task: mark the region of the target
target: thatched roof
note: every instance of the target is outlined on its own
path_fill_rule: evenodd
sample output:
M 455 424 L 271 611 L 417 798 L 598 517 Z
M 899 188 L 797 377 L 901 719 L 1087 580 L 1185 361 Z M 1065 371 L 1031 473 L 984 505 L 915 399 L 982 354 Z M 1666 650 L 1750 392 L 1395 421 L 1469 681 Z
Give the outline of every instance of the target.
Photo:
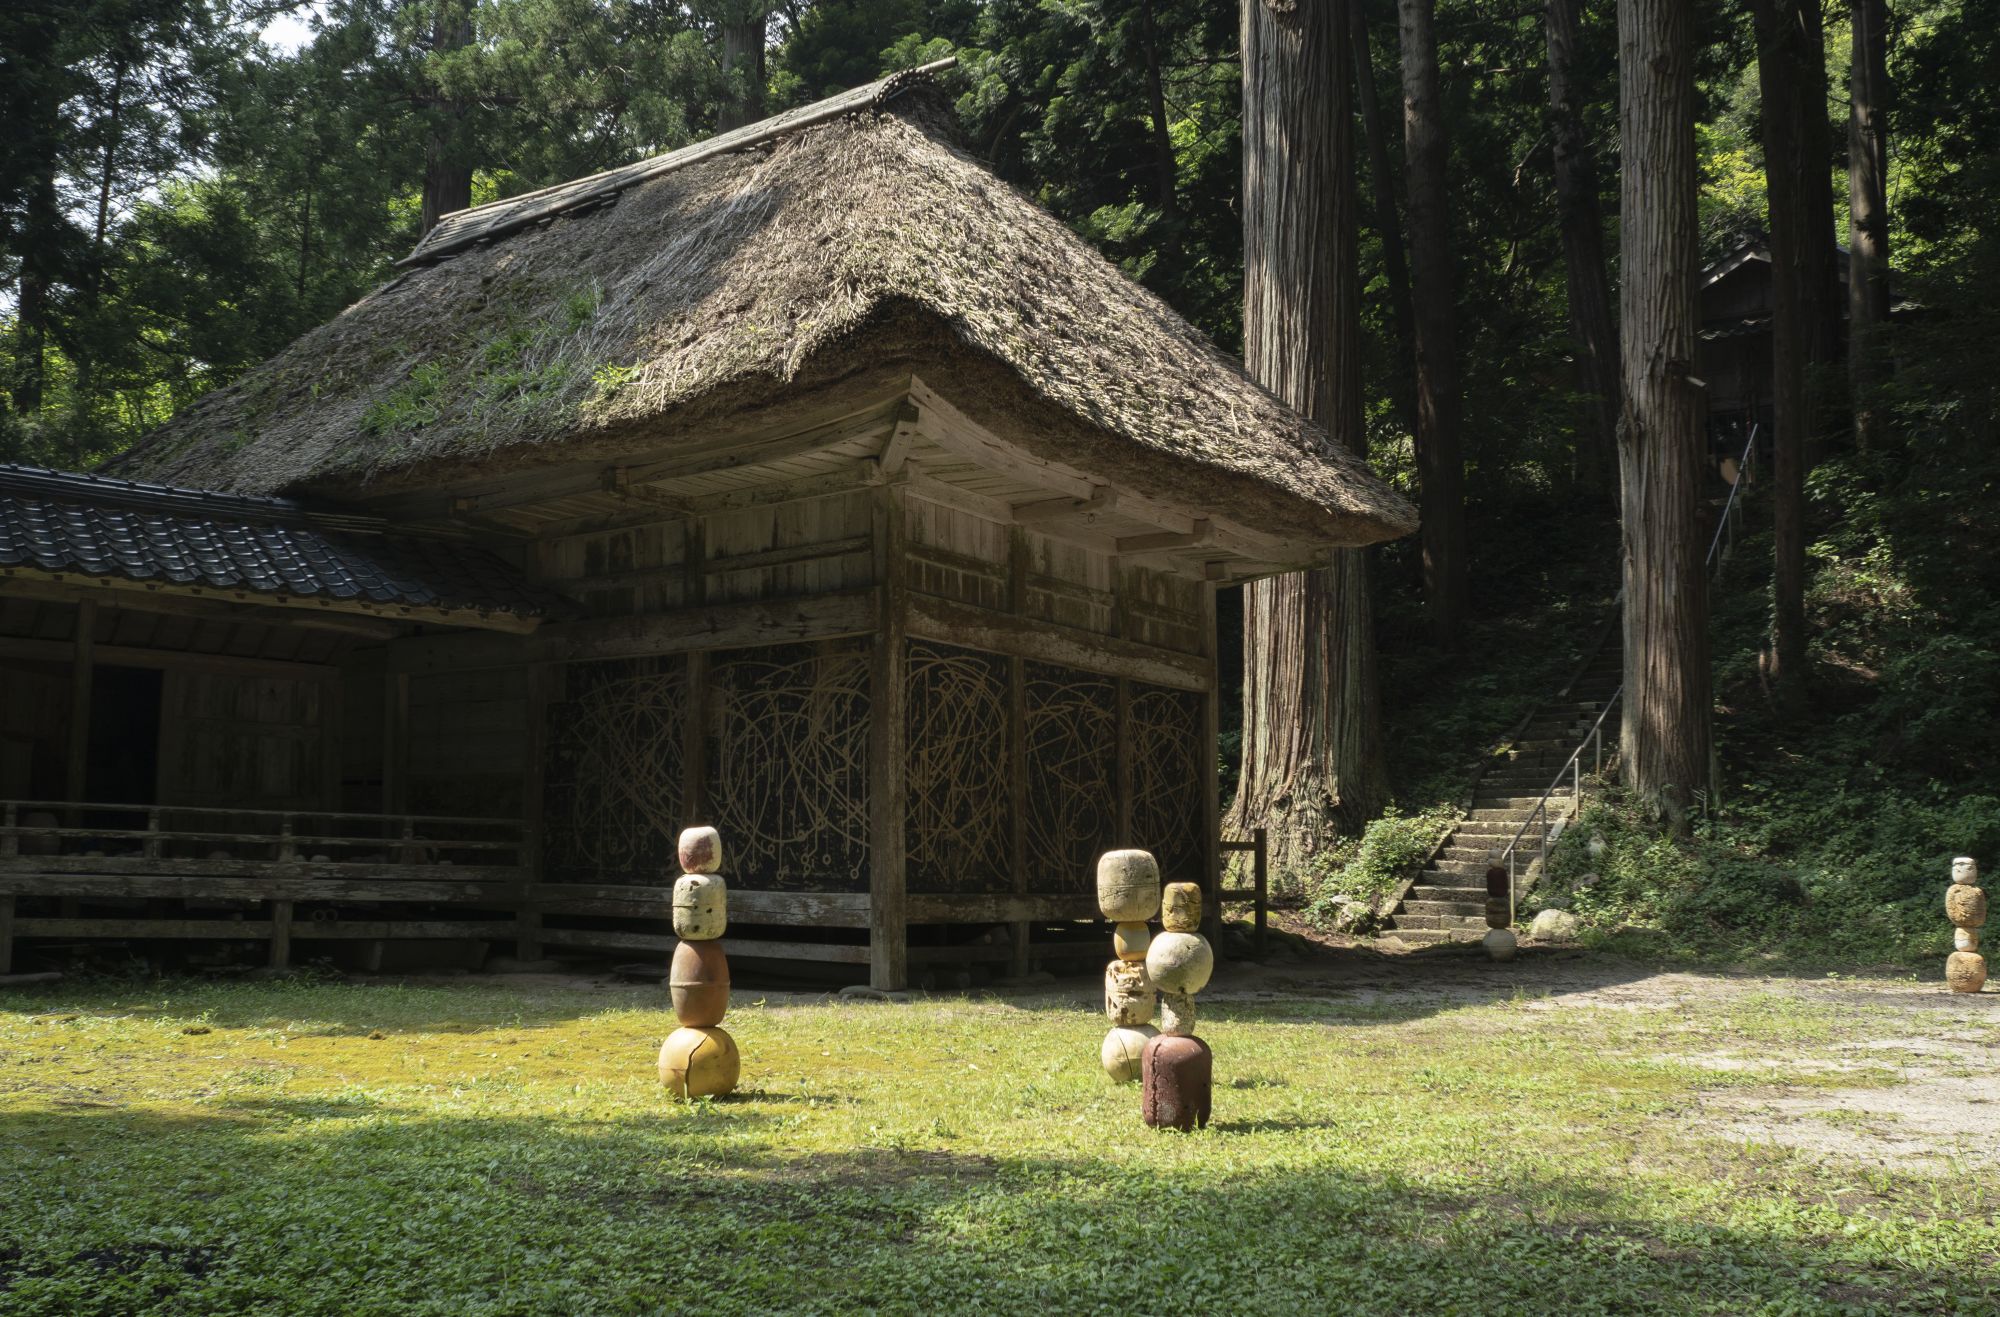
M 1354 458 L 1244 375 L 1239 365 L 1064 226 L 951 145 L 950 109 L 924 73 L 887 80 L 671 156 L 448 218 L 411 257 L 412 268 L 229 387 L 205 396 L 120 460 L 122 474 L 247 493 L 312 492 L 347 496 L 441 484 L 470 473 L 660 449 L 783 396 L 891 367 L 920 373 L 997 434 L 1147 494 L 1213 509 L 1259 530 L 1321 543 L 1372 543 L 1413 529 L 1414 511 Z

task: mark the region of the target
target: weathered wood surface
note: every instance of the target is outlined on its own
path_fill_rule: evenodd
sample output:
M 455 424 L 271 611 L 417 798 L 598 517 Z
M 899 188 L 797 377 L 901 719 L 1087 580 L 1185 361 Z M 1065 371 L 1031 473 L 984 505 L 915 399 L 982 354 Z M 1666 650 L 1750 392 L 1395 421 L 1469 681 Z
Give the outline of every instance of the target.
M 1094 921 L 1102 918 L 1092 895 L 1041 895 L 1026 893 L 927 893 L 910 895 L 908 899 L 909 922 L 914 924 Z
M 865 894 L 747 890 L 732 885 L 728 895 L 730 919 L 735 923 L 860 928 L 869 925 L 869 898 Z M 532 886 L 526 894 L 526 905 L 545 914 L 596 915 L 667 920 L 672 907 L 672 887 L 545 883 Z
M 17 918 L 16 937 L 162 939 L 274 939 L 276 924 L 270 920 L 236 920 L 220 918 Z M 291 926 L 287 936 L 292 940 L 440 939 L 467 938 L 493 940 L 513 937 L 514 925 L 512 919 L 498 918 L 490 920 L 307 920 Z
M 880 597 L 879 618 L 871 659 L 867 784 L 869 874 L 870 983 L 879 990 L 902 989 L 907 983 L 906 799 L 907 763 L 906 675 L 907 669 L 906 629 L 911 597 L 907 587 L 906 526 L 903 489 L 887 486 L 878 492 L 873 532 Z
M 731 961 L 747 959 L 801 960 L 859 964 L 869 964 L 871 948 L 859 943 L 847 944 L 792 942 L 730 937 L 724 941 Z M 541 936 L 545 945 L 599 949 L 656 952 L 662 955 L 660 966 L 663 979 L 667 970 L 666 957 L 680 941 L 672 935 L 620 930 L 544 929 Z
M 1204 691 L 1212 682 L 1212 665 L 1199 658 L 1031 618 L 1023 618 L 932 597 L 908 596 L 908 634 L 1008 656 L 1026 658 L 1188 691 Z
M 373 880 L 328 877 L 272 876 L 268 865 L 260 877 L 196 875 L 181 877 L 80 873 L 50 873 L 22 860 L 0 865 L 0 895 L 70 897 L 84 900 L 161 898 L 174 899 L 282 900 L 318 902 L 415 902 L 513 906 L 521 900 L 526 885 L 518 881 L 472 880 L 465 881 Z

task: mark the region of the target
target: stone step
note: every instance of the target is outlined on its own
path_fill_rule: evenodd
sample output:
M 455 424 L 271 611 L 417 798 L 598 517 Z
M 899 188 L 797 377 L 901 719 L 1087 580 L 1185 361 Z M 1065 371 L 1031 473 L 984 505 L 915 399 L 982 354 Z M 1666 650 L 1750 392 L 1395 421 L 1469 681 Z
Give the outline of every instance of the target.
M 1474 918 L 1484 920 L 1484 900 L 1483 895 L 1477 902 L 1452 901 L 1406 900 L 1394 916 L 1399 923 L 1408 916 L 1427 917 Z
M 1398 929 L 1392 930 L 1392 935 L 1405 943 L 1413 945 L 1429 945 L 1441 942 L 1457 942 L 1476 941 L 1477 939 L 1457 930 L 1417 929 Z
M 1433 866 L 1422 871 L 1421 881 L 1430 879 L 1436 875 L 1456 875 L 1462 877 L 1479 877 L 1482 881 L 1487 866 L 1483 854 L 1477 859 L 1451 859 L 1441 860 Z
M 1440 883 L 1419 882 L 1411 887 L 1405 897 L 1405 901 L 1437 901 L 1476 904 L 1483 914 L 1483 903 L 1486 898 L 1483 883 L 1478 885 L 1447 885 Z
M 1537 791 L 1532 794 L 1511 792 L 1480 792 L 1475 795 L 1473 803 L 1475 809 L 1510 808 L 1532 809 L 1545 798 L 1542 792 Z M 1566 801 L 1571 793 L 1570 787 L 1566 785 L 1549 792 L 1547 798 L 1552 802 L 1559 800 Z
M 1535 813 L 1532 807 L 1510 808 L 1487 808 L 1475 807 L 1467 813 L 1467 821 L 1474 823 L 1511 823 L 1517 826 Z

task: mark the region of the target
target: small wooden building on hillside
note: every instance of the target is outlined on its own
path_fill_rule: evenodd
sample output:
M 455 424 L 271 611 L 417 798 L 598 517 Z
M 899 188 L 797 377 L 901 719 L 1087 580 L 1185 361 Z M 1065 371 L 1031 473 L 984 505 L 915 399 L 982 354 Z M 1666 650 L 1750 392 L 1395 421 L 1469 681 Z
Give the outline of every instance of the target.
M 0 539 L 0 662 L 41 684 L 0 713 L 0 745 L 28 742 L 27 771 L 8 777 L 0 903 L 33 898 L 12 931 L 25 937 L 83 934 L 79 902 L 194 897 L 197 888 L 148 885 L 176 847 L 175 881 L 222 877 L 232 901 L 276 881 L 296 903 L 354 881 L 360 903 L 479 877 L 480 891 L 451 910 L 413 901 L 393 917 L 283 914 L 292 937 L 362 921 L 378 936 L 463 936 L 471 924 L 538 947 L 662 948 L 674 834 L 696 819 L 722 829 L 732 887 L 732 954 L 866 963 L 877 986 L 901 986 L 912 959 L 1028 961 L 1036 926 L 1095 917 L 1090 864 L 1112 844 L 1153 848 L 1171 876 L 1212 884 L 1217 868 L 1215 590 L 1410 531 L 1412 509 L 1156 299 L 951 144 L 949 105 L 918 70 L 640 164 L 446 217 L 387 284 L 282 354 L 178 416 L 117 465 L 135 484 L 84 481 L 42 496 L 88 521 L 92 500 L 156 501 L 160 516 L 299 526 L 370 560 L 349 579 L 164 580 L 157 561 L 36 557 L 37 521 Z M 67 815 L 49 803 L 271 808 L 285 827 L 209 827 L 239 841 L 162 841 Z M 88 715 L 99 680 L 60 672 L 61 656 L 182 675 L 113 732 Z M 94 752 L 158 732 L 152 767 L 112 776 Z

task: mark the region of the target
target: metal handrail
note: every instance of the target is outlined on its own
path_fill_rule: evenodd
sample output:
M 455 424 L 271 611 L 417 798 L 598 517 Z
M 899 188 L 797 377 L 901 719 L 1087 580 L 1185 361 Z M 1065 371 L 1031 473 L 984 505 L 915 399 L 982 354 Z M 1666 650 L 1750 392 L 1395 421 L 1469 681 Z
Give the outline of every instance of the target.
M 1508 883 L 1508 925 L 1514 922 L 1518 885 L 1518 864 L 1521 842 L 1531 828 L 1539 826 L 1537 862 L 1545 862 L 1550 844 L 1561 829 L 1550 825 L 1549 803 L 1554 793 L 1569 780 L 1572 810 L 1580 803 L 1580 760 L 1585 750 L 1593 751 L 1594 776 L 1602 770 L 1602 727 L 1612 711 L 1620 705 L 1623 692 L 1622 680 L 1578 745 L 1538 799 L 1533 810 L 1490 868 L 1505 863 Z M 1751 470 L 1760 424 L 1752 422 L 1736 477 L 1733 481 L 1705 559 L 1705 566 L 1713 568 L 1725 535 L 1739 515 L 1739 493 Z

